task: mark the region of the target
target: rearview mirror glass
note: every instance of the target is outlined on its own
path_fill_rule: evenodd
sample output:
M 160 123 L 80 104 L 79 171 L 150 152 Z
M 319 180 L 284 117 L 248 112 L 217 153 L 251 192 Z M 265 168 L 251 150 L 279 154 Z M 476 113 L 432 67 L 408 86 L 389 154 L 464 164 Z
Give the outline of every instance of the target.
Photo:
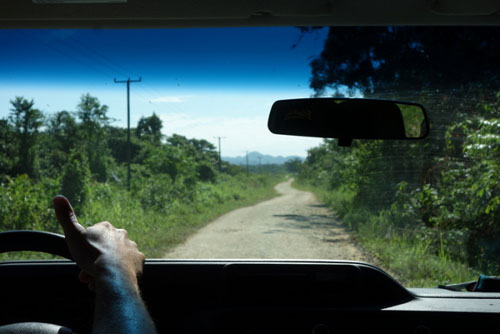
M 336 98 L 311 98 L 307 99 L 281 100 L 274 103 L 272 107 L 268 122 L 268 127 L 272 133 L 290 135 L 330 138 L 337 138 L 348 141 L 355 139 L 420 139 L 426 137 L 429 131 L 429 124 L 425 110 L 421 105 L 414 103 L 383 100 Z

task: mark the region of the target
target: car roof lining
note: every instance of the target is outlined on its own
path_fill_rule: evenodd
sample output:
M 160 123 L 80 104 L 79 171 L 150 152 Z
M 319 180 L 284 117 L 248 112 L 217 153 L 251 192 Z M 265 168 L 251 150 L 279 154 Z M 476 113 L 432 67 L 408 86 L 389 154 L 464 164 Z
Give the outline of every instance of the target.
M 263 26 L 321 26 L 338 25 L 342 26 L 363 25 L 495 25 L 500 24 L 500 3 L 496 0 L 477 0 L 472 7 L 467 0 L 412 0 L 405 1 L 397 0 L 374 1 L 370 0 L 248 0 L 244 1 L 224 0 L 128 0 L 124 3 L 80 3 L 84 1 L 97 1 L 95 0 L 80 0 L 76 3 L 63 3 L 70 0 L 3 0 L 0 4 L 0 27 L 5 28 L 149 28 L 214 27 Z

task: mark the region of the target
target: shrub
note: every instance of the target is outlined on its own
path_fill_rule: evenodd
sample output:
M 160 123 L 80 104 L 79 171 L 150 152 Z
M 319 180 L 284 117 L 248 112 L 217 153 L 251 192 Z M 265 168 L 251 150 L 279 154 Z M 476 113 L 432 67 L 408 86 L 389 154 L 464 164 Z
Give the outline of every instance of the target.
M 68 199 L 73 206 L 75 211 L 79 211 L 86 202 L 88 195 L 88 186 L 90 178 L 90 172 L 87 159 L 84 153 L 75 150 L 71 152 L 68 162 L 64 165 L 61 188 L 61 194 L 68 198 Z

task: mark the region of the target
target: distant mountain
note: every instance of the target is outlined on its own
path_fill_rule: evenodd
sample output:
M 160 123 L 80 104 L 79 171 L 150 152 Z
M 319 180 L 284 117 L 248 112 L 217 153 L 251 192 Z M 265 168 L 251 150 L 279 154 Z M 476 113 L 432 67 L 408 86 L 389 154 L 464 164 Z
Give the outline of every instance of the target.
M 249 165 L 259 165 L 259 160 L 261 165 L 268 164 L 283 164 L 289 160 L 298 158 L 303 161 L 304 158 L 297 156 L 285 156 L 287 157 L 279 156 L 265 155 L 258 152 L 248 152 L 248 161 Z M 222 157 L 222 160 L 237 165 L 246 165 L 246 156 L 239 156 L 235 157 Z

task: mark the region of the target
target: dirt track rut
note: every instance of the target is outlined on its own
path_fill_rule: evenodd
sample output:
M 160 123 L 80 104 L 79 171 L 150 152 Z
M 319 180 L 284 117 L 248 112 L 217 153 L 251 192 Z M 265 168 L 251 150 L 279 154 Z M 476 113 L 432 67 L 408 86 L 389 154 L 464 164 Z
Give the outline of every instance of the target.
M 165 258 L 181 258 L 206 259 L 221 258 L 229 259 L 233 258 L 244 259 L 343 259 L 363 261 L 368 261 L 361 250 L 354 245 L 350 236 L 335 218 L 330 210 L 318 202 L 312 193 L 298 190 L 291 187 L 292 179 L 279 184 L 274 188 L 282 195 L 260 203 L 253 206 L 237 209 L 222 216 L 210 223 L 190 237 L 185 243 L 178 246 L 166 254 Z

